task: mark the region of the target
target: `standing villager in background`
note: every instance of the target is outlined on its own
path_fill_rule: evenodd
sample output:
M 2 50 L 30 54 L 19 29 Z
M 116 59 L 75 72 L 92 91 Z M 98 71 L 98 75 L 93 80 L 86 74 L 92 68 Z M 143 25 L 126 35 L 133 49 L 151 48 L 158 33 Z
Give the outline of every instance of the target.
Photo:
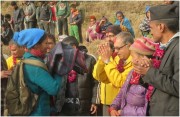
M 8 22 L 10 26 L 12 31 L 14 31 L 14 22 L 10 14 L 5 14 L 4 18 L 5 16 L 5 22 Z M 1 24 L 3 24 L 2 22 Z
M 50 3 L 49 1 L 49 5 L 51 9 L 52 15 L 51 20 L 49 24 L 50 30 L 50 34 L 54 35 L 55 36 L 56 29 L 55 31 L 56 27 L 57 29 L 57 24 L 56 11 L 56 2 L 55 1 L 51 1 Z
M 24 18 L 24 13 L 23 9 L 18 7 L 16 2 L 14 0 L 13 2 L 12 0 L 11 5 L 14 9 L 13 15 L 14 27 L 14 31 L 17 32 L 18 32 L 24 29 L 24 24 L 23 26 Z
M 4 45 L 9 45 L 9 41 L 12 40 L 13 34 L 13 32 L 8 22 L 3 22 L 5 23 L 1 24 L 1 32 L 2 30 L 1 35 L 1 39 Z
M 24 12 L 25 14 L 25 21 L 24 19 L 25 24 L 24 22 L 25 26 L 25 29 L 34 28 L 36 27 L 36 9 L 34 3 L 31 1 L 25 1 L 24 5 L 25 4 Z
M 51 21 L 52 17 L 52 12 L 50 6 L 49 6 L 47 1 L 41 1 L 41 4 L 39 10 L 39 19 L 40 23 L 39 21 L 39 27 L 44 30 L 47 32 L 45 33 L 50 33 L 50 29 L 49 25 Z
M 81 21 L 81 15 L 77 9 L 76 10 L 76 5 L 72 4 L 70 7 L 71 11 L 69 19 L 70 29 L 70 36 L 74 36 L 77 40 L 79 42 L 80 42 L 80 38 L 79 34 L 80 32 L 79 31 L 79 27 L 78 26 L 80 25 L 78 25 Z
M 64 30 L 64 34 L 67 35 L 68 35 L 68 23 L 67 18 L 69 17 L 70 13 L 69 3 L 66 1 L 64 1 L 60 0 L 56 5 L 56 14 L 58 22 L 58 30 L 59 36 L 63 34 L 63 30 Z

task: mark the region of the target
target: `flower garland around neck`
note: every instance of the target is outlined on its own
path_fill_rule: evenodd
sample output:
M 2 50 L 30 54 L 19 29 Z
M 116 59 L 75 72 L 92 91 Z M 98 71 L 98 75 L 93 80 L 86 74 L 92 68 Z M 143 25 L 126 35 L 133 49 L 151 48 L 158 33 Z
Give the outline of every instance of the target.
M 154 52 L 152 61 L 153 65 L 153 67 L 158 69 L 160 67 L 161 63 L 161 61 L 165 53 L 165 51 L 164 50 L 159 48 L 159 44 L 156 48 L 155 52 Z M 149 102 L 150 100 L 150 98 L 152 94 L 154 87 L 151 85 L 148 86 L 148 92 L 147 90 L 146 97 Z
M 68 73 L 68 82 L 70 83 L 75 82 L 75 81 L 77 77 L 77 75 L 76 71 L 72 70 Z
M 155 52 L 153 54 L 153 60 L 152 58 L 153 67 L 158 69 L 160 67 L 161 61 L 164 55 L 165 51 L 159 48 L 159 44 L 156 48 Z M 141 75 L 137 73 L 134 71 L 133 70 L 131 81 L 130 79 L 130 84 L 134 84 L 138 85 L 139 84 L 139 80 L 141 76 Z M 154 87 L 151 85 L 149 85 L 148 88 L 146 95 L 146 99 L 149 101 L 153 91 Z
M 17 59 L 14 55 L 13 57 L 13 65 L 14 67 L 17 63 Z
M 125 69 L 124 68 L 125 60 L 124 59 L 120 59 L 118 64 L 117 65 L 117 69 L 120 73 L 124 72 Z

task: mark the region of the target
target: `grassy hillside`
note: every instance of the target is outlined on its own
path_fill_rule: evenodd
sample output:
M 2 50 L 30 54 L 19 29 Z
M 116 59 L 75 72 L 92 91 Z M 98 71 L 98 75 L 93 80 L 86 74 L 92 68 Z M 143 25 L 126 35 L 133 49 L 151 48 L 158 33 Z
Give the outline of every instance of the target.
M 82 33 L 84 38 L 85 36 L 85 30 L 87 29 L 88 21 L 88 17 L 91 15 L 95 15 L 99 20 L 102 16 L 106 16 L 109 20 L 110 22 L 114 23 L 115 19 L 115 15 L 116 11 L 121 10 L 127 18 L 131 21 L 136 37 L 142 36 L 141 35 L 141 34 L 138 27 L 145 15 L 145 6 L 148 5 L 152 6 L 164 3 L 161 1 L 82 1 L 84 2 L 80 2 L 80 4 L 79 9 L 80 9 L 84 10 L 85 18 L 84 22 L 82 26 Z M 2 2 L 1 3 L 1 12 L 3 15 L 7 13 L 12 14 L 12 8 L 10 5 L 10 1 L 4 1 Z M 97 48 L 96 45 L 97 45 L 102 41 L 98 40 L 90 44 L 85 42 L 85 39 L 83 44 L 87 46 L 89 50 L 89 52 L 97 56 L 96 52 Z M 22 6 L 22 2 L 18 2 L 18 4 L 21 8 Z M 5 46 L 4 51 L 9 54 L 9 53 L 6 48 Z

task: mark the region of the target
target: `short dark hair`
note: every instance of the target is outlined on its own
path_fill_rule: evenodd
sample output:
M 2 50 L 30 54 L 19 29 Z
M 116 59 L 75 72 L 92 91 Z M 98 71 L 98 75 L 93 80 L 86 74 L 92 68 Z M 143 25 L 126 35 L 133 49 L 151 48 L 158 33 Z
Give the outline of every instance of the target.
M 71 8 L 76 8 L 76 5 L 75 4 L 71 4 L 70 7 Z
M 5 18 L 7 19 L 11 19 L 11 15 L 9 14 L 5 14 Z
M 87 46 L 81 45 L 78 47 L 79 50 L 84 52 L 87 53 L 88 51 L 89 50 L 85 47 Z
M 74 36 L 69 36 L 65 38 L 64 38 L 62 42 L 69 45 L 78 47 L 79 46 L 79 42 L 77 40 Z
M 55 44 L 56 42 L 55 36 L 51 34 L 47 34 L 47 37 L 51 39 L 51 41 L 52 39 Z
M 124 15 L 122 11 L 118 11 L 116 12 L 116 16 L 117 18 L 117 14 L 121 14 L 124 19 Z
M 174 33 L 177 33 L 179 30 L 179 19 L 175 18 L 170 18 L 172 19 L 165 19 L 157 20 L 157 23 L 164 23 L 167 27 L 168 29 Z
M 11 4 L 11 6 L 14 6 L 18 4 L 14 1 L 12 1 Z

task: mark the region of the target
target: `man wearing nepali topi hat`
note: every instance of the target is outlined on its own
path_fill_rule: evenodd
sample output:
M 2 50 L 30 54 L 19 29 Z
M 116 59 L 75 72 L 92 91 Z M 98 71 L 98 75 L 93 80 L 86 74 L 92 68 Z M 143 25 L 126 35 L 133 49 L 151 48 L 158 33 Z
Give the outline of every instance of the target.
M 152 93 L 150 97 L 149 104 L 149 109 L 148 114 L 151 116 L 178 116 L 179 114 L 179 4 L 173 5 L 174 4 L 171 5 L 165 5 L 155 6 L 150 8 L 150 22 L 149 24 L 151 29 L 151 33 L 153 37 L 154 41 L 160 44 L 160 48 L 156 49 L 156 52 L 152 55 L 156 58 L 158 58 L 158 60 L 156 60 L 158 63 L 156 68 L 151 67 L 150 63 L 146 64 L 144 64 L 151 60 L 147 59 L 149 58 L 144 58 L 144 60 L 138 63 L 135 64 L 137 64 L 134 69 L 138 73 L 140 73 L 144 75 L 142 79 L 143 83 L 147 83 L 153 87 Z M 143 66 L 145 65 L 149 67 L 147 67 Z

